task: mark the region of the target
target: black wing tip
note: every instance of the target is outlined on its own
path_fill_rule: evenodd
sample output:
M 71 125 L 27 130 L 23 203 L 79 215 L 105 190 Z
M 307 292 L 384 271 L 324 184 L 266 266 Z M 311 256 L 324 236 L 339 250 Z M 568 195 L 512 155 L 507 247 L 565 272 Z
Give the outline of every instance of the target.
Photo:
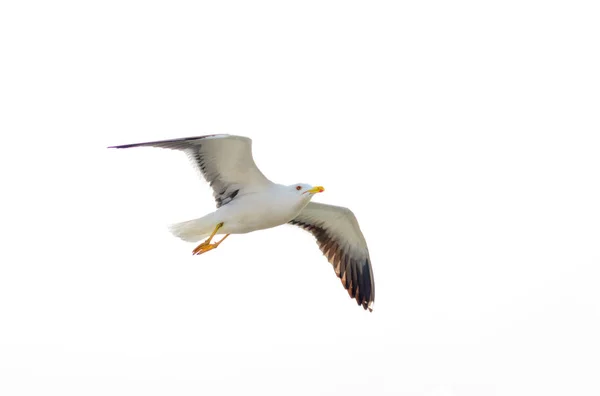
M 373 312 L 374 299 L 369 299 L 363 298 L 357 293 L 356 292 L 354 296 L 350 295 L 350 297 L 354 299 L 357 303 L 357 305 L 362 306 L 362 308 L 366 311 Z
M 106 147 L 109 149 L 120 149 L 134 147 L 141 145 L 139 144 L 128 144 L 126 145 L 110 146 Z
M 357 270 L 355 266 L 354 272 L 358 272 L 358 278 L 355 286 L 353 283 L 349 289 L 345 286 L 351 298 L 355 299 L 358 305 L 363 307 L 363 309 L 372 312 L 375 298 L 373 277 L 369 257 L 364 262 L 363 267 Z
M 222 134 L 213 134 L 209 135 L 197 136 L 191 137 L 187 137 L 172 139 L 139 143 L 120 145 L 110 146 L 106 148 L 113 148 L 120 149 L 137 147 L 150 146 L 154 146 L 168 143 L 172 143 L 183 142 L 188 141 L 199 140 L 212 137 L 219 136 L 227 137 L 232 135 Z

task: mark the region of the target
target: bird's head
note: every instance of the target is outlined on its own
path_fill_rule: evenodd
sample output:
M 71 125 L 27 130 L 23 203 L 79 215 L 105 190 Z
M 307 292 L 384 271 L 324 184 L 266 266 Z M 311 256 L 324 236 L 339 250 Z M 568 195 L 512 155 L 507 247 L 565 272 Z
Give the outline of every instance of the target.
M 311 199 L 315 194 L 319 193 L 324 192 L 324 188 L 321 186 L 314 187 L 310 185 L 302 183 L 298 183 L 289 186 L 292 192 L 293 192 L 307 201 Z

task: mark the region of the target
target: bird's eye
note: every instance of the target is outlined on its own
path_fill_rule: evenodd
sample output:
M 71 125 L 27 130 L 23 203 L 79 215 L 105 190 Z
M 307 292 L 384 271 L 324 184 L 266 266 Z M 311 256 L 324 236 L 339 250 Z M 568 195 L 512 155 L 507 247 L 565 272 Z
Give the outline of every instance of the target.
M 300 186 L 296 186 L 296 190 L 298 190 L 298 191 L 302 189 L 302 187 Z

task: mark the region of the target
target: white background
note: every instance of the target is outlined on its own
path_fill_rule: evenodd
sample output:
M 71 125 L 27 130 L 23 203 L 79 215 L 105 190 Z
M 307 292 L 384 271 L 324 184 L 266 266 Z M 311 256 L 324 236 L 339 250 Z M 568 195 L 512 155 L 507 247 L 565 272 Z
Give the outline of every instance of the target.
M 5 395 L 581 395 L 600 395 L 600 143 L 600 28 L 597 1 L 467 1 L 375 2 L 346 0 L 289 2 L 5 1 L 0 7 L 0 168 L 2 173 L 0 275 L 0 394 Z M 255 160 L 269 178 L 284 183 L 304 182 L 327 187 L 315 200 L 352 208 L 369 243 L 377 289 L 374 313 L 365 312 L 350 299 L 309 234 L 290 226 L 229 238 L 219 249 L 197 258 L 190 254 L 194 246 L 175 239 L 167 231 L 168 224 L 201 216 L 215 208 L 209 187 L 198 180 L 183 154 L 159 149 L 108 150 L 105 146 L 213 133 L 241 134 L 253 138 Z

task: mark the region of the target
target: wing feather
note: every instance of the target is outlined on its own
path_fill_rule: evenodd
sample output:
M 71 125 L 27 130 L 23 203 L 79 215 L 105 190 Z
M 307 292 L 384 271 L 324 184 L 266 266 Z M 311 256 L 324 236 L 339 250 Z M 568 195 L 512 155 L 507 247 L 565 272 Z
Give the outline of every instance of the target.
M 298 226 L 311 233 L 316 239 L 317 244 L 327 259 L 331 263 L 336 274 L 340 279 L 342 284 L 352 298 L 366 310 L 372 311 L 375 295 L 374 280 L 373 273 L 366 241 L 361 231 L 355 216 L 348 208 L 310 202 L 290 224 Z
M 207 135 L 201 136 L 123 145 L 109 147 L 113 148 L 156 147 L 183 151 L 188 157 L 199 172 L 212 188 L 217 207 L 225 205 L 237 197 L 250 193 L 260 191 L 272 184 L 262 173 L 255 164 L 252 154 L 252 140 L 246 137 L 230 135 Z

